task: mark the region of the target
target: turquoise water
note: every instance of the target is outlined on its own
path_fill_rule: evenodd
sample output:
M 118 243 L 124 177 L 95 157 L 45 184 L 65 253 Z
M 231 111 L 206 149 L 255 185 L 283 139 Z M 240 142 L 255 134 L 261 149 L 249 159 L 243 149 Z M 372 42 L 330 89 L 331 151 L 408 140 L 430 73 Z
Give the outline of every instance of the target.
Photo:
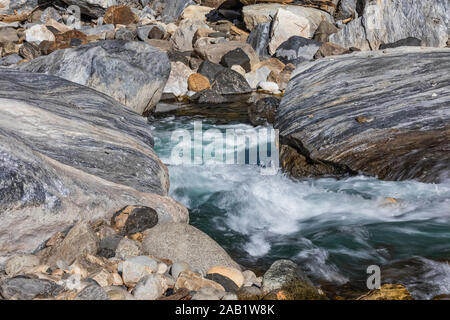
M 193 119 L 172 117 L 151 122 L 150 125 L 155 136 L 155 150 L 164 163 L 168 165 L 171 183 L 170 195 L 188 208 L 190 212 L 191 223 L 208 234 L 223 246 L 235 260 L 246 267 L 258 270 L 266 270 L 275 259 L 288 258 L 296 261 L 314 282 L 342 285 L 348 282 L 365 283 L 367 266 L 375 264 L 381 266 L 381 283 L 404 283 L 416 298 L 428 299 L 440 294 L 450 294 L 450 218 L 450 181 L 439 184 L 426 184 L 415 181 L 393 182 L 381 181 L 371 177 L 359 176 L 339 180 L 328 178 L 293 181 L 280 172 L 275 175 L 261 175 L 258 167 L 254 165 L 172 165 L 170 155 L 176 143 L 171 141 L 172 132 L 177 129 L 193 130 Z M 222 130 L 233 128 L 247 129 L 252 127 L 245 124 L 216 125 L 212 122 L 203 121 L 203 129 L 214 128 Z M 397 203 L 385 204 L 386 196 L 398 199 Z

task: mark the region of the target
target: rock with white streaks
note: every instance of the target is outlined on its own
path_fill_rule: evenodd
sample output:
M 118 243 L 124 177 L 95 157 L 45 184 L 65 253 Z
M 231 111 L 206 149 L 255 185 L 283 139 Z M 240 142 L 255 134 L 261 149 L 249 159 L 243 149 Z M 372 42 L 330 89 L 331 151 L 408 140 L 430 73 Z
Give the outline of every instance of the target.
M 450 77 L 448 71 L 450 67 L 450 49 L 426 49 L 414 47 L 404 47 L 380 51 L 355 53 L 346 55 L 326 57 L 315 61 L 299 65 L 293 73 L 285 94 L 277 111 L 275 126 L 280 130 L 281 143 L 296 151 L 307 162 L 330 168 L 347 168 L 347 172 L 357 171 L 372 175 L 377 175 L 380 179 L 395 180 L 416 179 L 427 182 L 436 182 L 449 177 L 450 167 L 450 155 L 448 151 L 450 147 Z M 305 176 L 300 163 L 287 163 L 291 172 L 294 168 L 298 177 Z M 286 167 L 281 154 L 281 162 Z
M 47 56 L 42 56 L 27 63 L 22 64 L 18 67 L 24 71 L 43 73 L 54 75 L 93 88 L 110 96 L 140 114 L 146 114 L 151 113 L 161 96 L 170 72 L 170 64 L 167 55 L 159 50 L 145 43 L 119 40 L 103 41 L 90 43 L 74 48 L 58 50 Z
M 76 221 L 111 216 L 115 211 L 132 203 L 138 203 L 153 208 L 158 214 L 158 221 L 188 221 L 187 209 L 167 196 L 169 185 L 167 169 L 153 152 L 153 141 L 146 120 L 109 97 L 97 91 L 57 77 L 8 69 L 0 69 L 0 108 L 2 112 L 0 119 L 0 234 L 0 263 L 11 253 L 30 253 L 40 246 L 57 231 L 63 231 Z

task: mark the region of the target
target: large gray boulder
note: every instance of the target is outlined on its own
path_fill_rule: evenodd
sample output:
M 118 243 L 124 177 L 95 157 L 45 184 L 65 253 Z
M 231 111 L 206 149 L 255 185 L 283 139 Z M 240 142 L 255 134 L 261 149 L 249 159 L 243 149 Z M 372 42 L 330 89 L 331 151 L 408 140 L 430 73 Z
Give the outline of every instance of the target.
M 19 66 L 20 70 L 55 75 L 74 82 L 93 88 L 110 96 L 140 114 L 151 113 L 161 97 L 165 85 L 170 73 L 170 64 L 167 54 L 143 42 L 134 42 L 118 40 L 107 40 L 87 44 L 76 48 L 58 50 L 47 56 L 40 57 Z
M 439 47 L 445 47 L 448 40 L 450 25 L 450 1 L 446 0 L 385 0 L 379 1 L 365 0 L 365 6 L 362 17 L 352 21 L 336 34 L 331 35 L 329 41 L 345 47 L 356 47 L 362 50 L 377 50 L 381 44 L 389 44 L 410 37 L 414 37 L 422 40 L 422 46 Z
M 403 47 L 383 51 L 361 52 L 348 55 L 328 57 L 299 65 L 292 75 L 276 116 L 276 126 L 280 131 L 282 143 L 294 149 L 306 159 L 320 161 L 320 166 L 346 167 L 354 171 L 359 171 L 388 180 L 416 179 L 428 182 L 437 182 L 449 177 L 450 169 L 450 79 L 450 49 L 426 49 L 414 47 Z M 301 172 L 301 168 L 297 168 L 297 173 Z
M 218 266 L 233 267 L 240 270 L 239 265 L 230 258 L 223 248 L 207 235 L 195 227 L 182 223 L 168 223 L 158 225 L 148 230 L 144 233 L 143 246 L 144 253 L 160 258 L 165 258 L 177 262 L 186 262 L 191 266 L 201 269 L 205 274 L 211 267 Z
M 172 221 L 188 222 L 188 213 L 186 208 L 167 196 L 169 185 L 167 169 L 152 150 L 153 139 L 145 119 L 134 113 L 104 94 L 57 77 L 0 68 L 0 264 L 4 258 L 12 253 L 28 253 L 33 251 L 57 231 L 63 231 L 79 220 L 111 217 L 114 212 L 129 204 L 140 204 L 157 210 L 159 223 Z

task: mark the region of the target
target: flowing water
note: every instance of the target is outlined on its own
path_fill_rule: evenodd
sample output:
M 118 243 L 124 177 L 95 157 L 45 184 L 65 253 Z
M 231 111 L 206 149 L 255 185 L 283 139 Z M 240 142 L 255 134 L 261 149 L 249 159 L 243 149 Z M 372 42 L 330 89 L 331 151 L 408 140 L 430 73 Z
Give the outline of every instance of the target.
M 450 181 L 437 184 L 426 184 L 415 181 L 391 182 L 361 175 L 338 180 L 330 178 L 312 179 L 293 181 L 280 172 L 274 175 L 262 175 L 257 165 L 173 165 L 170 155 L 176 143 L 171 141 L 172 132 L 177 129 L 193 130 L 193 119 L 184 117 L 171 117 L 149 122 L 155 137 L 155 150 L 169 169 L 171 185 L 170 195 L 188 208 L 192 224 L 208 234 L 226 249 L 235 260 L 245 267 L 259 271 L 265 270 L 277 259 L 291 259 L 297 262 L 316 284 L 328 283 L 338 286 L 348 283 L 365 283 L 367 266 L 380 265 L 382 283 L 404 283 L 416 298 L 428 299 L 437 295 L 450 293 Z M 252 126 L 239 123 L 219 125 L 211 121 L 203 121 L 203 129 L 214 128 L 222 130 L 233 128 L 248 129 Z M 398 199 L 397 203 L 386 203 L 386 196 Z M 360 286 L 361 291 L 368 290 Z

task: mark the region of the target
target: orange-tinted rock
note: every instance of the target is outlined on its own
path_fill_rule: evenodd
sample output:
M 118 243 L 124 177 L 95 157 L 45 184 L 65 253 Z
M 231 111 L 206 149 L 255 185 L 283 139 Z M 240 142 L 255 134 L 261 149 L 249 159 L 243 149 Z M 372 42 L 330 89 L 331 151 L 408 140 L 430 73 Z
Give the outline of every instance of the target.
M 138 22 L 138 18 L 132 11 L 129 7 L 125 6 L 121 5 L 123 6 L 113 6 L 108 8 L 104 16 L 104 22 L 108 24 L 117 24 L 126 25 L 133 24 Z
M 190 75 L 188 79 L 188 89 L 192 91 L 198 92 L 210 88 L 210 83 L 208 79 L 204 76 L 198 73 L 197 73 Z

